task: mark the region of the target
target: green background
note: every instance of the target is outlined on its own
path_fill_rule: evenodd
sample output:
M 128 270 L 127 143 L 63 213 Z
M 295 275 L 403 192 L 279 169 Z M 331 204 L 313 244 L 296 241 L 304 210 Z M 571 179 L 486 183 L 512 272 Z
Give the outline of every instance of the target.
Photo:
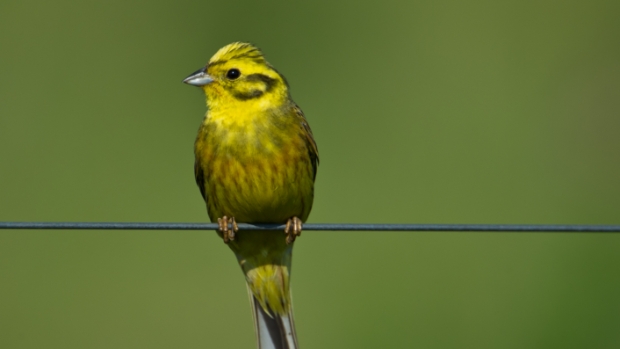
M 313 129 L 321 154 L 312 223 L 489 223 L 620 224 L 620 1 L 451 1 L 311 2 L 299 4 L 246 1 L 1 1 L 0 6 L 0 221 L 123 221 L 204 222 L 209 220 L 193 178 L 193 140 L 206 108 L 201 90 L 180 83 L 223 45 L 240 40 L 256 43 L 291 83 L 294 100 L 303 108 Z M 301 348 L 620 348 L 620 234 L 308 232 L 296 243 L 293 284 L 296 319 Z M 212 231 L 0 231 L 0 348 L 253 348 L 255 344 L 244 280 L 231 252 Z

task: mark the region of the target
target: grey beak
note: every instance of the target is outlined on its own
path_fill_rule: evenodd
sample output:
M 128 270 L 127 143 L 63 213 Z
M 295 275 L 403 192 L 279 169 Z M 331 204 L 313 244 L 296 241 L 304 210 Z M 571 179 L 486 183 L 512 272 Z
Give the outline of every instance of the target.
M 199 86 L 203 86 L 208 84 L 214 81 L 214 80 L 211 76 L 206 73 L 206 67 L 198 70 L 183 80 L 183 82 L 190 85 Z

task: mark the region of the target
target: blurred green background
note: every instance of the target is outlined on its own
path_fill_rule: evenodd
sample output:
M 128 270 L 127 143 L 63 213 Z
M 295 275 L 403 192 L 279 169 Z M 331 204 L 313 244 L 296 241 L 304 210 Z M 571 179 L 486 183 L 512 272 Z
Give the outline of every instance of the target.
M 289 79 L 295 101 L 305 110 L 322 154 L 311 222 L 620 224 L 620 1 L 427 1 L 335 2 L 175 1 L 1 1 L 0 8 L 0 221 L 131 221 L 206 222 L 208 218 L 193 176 L 193 140 L 206 108 L 201 90 L 180 83 L 223 45 L 240 40 L 253 42 L 263 49 L 269 61 Z M 304 348 L 620 348 L 620 234 L 390 233 L 307 232 L 295 246 L 293 287 L 298 335 Z M 255 339 L 243 277 L 232 254 L 213 231 L 0 231 L 0 348 L 253 348 Z

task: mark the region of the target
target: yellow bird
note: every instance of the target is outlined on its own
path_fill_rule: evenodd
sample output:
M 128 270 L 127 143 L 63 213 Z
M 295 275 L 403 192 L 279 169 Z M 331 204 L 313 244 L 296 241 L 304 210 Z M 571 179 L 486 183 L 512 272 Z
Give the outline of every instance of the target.
M 245 275 L 251 295 L 259 349 L 289 349 L 298 348 L 294 325 L 289 287 L 293 242 L 301 232 L 301 225 L 308 217 L 313 203 L 314 183 L 319 160 L 317 147 L 310 128 L 301 110 L 291 98 L 287 80 L 267 62 L 259 49 L 248 43 L 235 42 L 220 49 L 209 61 L 206 66 L 187 77 L 185 83 L 201 87 L 206 95 L 207 112 L 195 142 L 195 178 L 204 199 L 211 222 L 219 222 L 218 233 L 233 251 Z M 238 231 L 237 222 L 286 224 L 285 231 Z

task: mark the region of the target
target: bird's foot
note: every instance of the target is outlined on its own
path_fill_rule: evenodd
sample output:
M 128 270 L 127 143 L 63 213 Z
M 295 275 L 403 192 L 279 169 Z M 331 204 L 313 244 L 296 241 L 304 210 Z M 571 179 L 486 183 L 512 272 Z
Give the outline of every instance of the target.
M 297 237 L 301 235 L 302 229 L 302 222 L 299 218 L 295 217 L 293 217 L 289 219 L 288 220 L 285 227 L 286 241 L 286 243 L 289 244 L 293 243 Z
M 218 230 L 222 235 L 224 242 L 227 243 L 235 239 L 235 234 L 238 230 L 238 227 L 234 217 L 229 218 L 226 216 L 221 217 L 223 218 L 218 218 L 218 226 L 219 224 Z M 229 229 L 229 224 L 232 224 L 232 229 Z

